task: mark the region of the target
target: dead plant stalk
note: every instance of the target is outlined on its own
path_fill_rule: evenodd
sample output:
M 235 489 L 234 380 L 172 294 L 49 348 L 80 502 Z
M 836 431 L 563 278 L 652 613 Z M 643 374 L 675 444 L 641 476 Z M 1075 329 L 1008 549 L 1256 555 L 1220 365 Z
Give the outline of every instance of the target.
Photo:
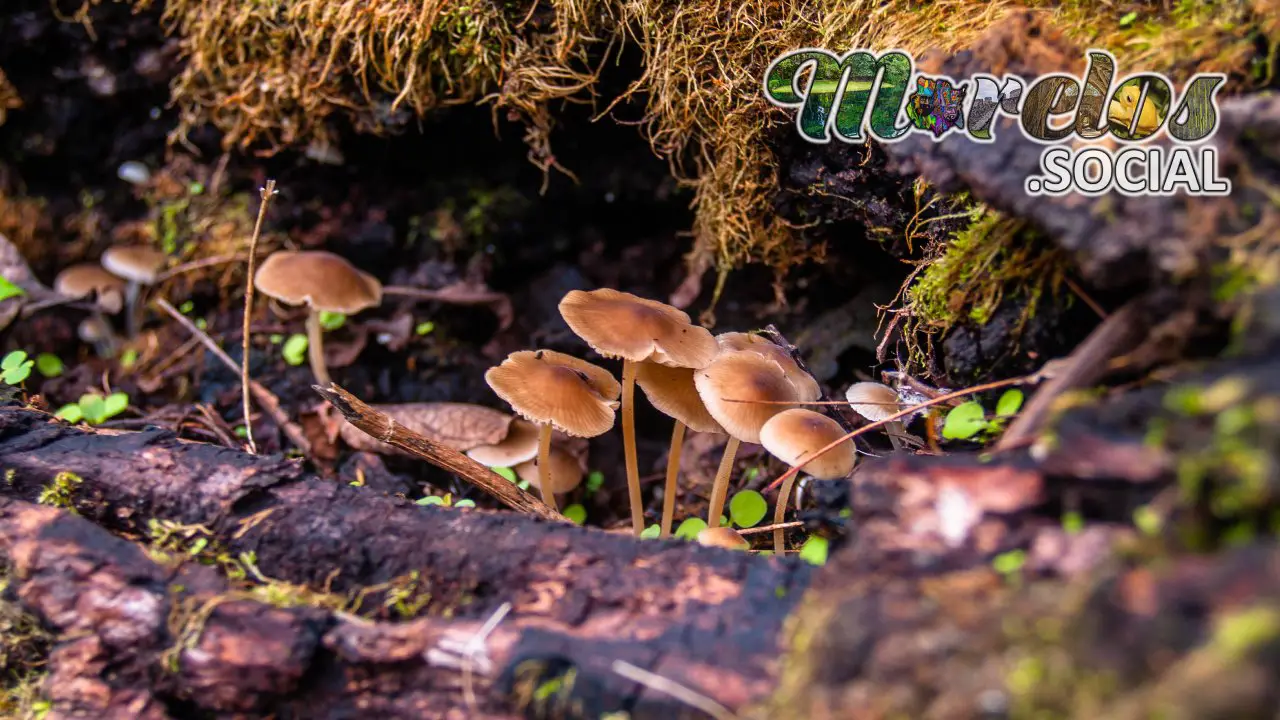
M 243 418 L 248 446 L 248 453 L 258 454 L 252 430 L 251 415 L 249 358 L 250 354 L 250 326 L 254 288 L 254 277 L 257 246 L 260 238 L 265 216 L 271 199 L 276 193 L 276 181 L 269 178 L 260 190 L 260 206 L 250 243 L 248 261 L 242 335 L 242 356 L 241 367 Z

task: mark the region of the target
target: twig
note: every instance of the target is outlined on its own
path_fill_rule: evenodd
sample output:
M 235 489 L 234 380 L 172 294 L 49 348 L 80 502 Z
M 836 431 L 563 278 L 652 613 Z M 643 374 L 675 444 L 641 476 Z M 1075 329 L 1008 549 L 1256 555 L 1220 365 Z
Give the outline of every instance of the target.
M 569 523 L 568 519 L 488 468 L 467 456 L 397 423 L 390 417 L 369 406 L 336 384 L 331 382 L 328 388 L 312 387 L 351 424 L 371 437 L 401 449 L 465 480 L 511 509 L 536 515 L 544 519 Z
M 249 384 L 250 391 L 261 407 L 273 420 L 290 441 L 305 454 L 310 454 L 311 450 L 310 444 L 300 427 L 293 423 L 281 407 L 278 398 L 261 384 L 251 380 Z M 209 336 L 162 298 L 158 298 L 154 302 L 193 335 L 197 337 L 204 346 L 232 372 L 240 374 L 240 365 L 229 356 Z
M 613 672 L 631 681 L 674 698 L 695 709 L 702 711 L 715 720 L 734 720 L 737 716 L 729 709 L 712 699 L 674 681 L 619 659 L 614 661 L 611 668 Z
M 950 400 L 972 394 L 1014 385 L 1037 382 L 1040 378 L 1040 373 L 997 381 L 960 390 L 940 396 L 906 408 L 881 420 L 873 422 L 848 433 L 825 446 L 812 455 L 809 460 L 819 457 L 844 442 L 925 408 L 946 402 Z M 795 475 L 801 468 L 793 466 L 768 485 L 763 492 L 771 492 L 788 478 Z M 729 402 L 753 402 L 744 400 L 725 400 Z M 799 405 L 823 403 L 791 403 Z
M 1047 417 L 1053 403 L 1063 392 L 1093 383 L 1106 372 L 1108 361 L 1140 340 L 1141 325 L 1138 321 L 1136 302 L 1130 302 L 1109 316 L 1073 351 L 1064 364 L 1031 399 L 995 445 L 993 449 L 1002 450 L 1016 446 L 1037 433 Z
M 768 532 L 780 529 L 788 529 L 794 527 L 799 527 L 804 525 L 804 521 L 794 521 L 742 529 L 738 529 L 738 533 L 743 536 Z
M 242 356 L 241 371 L 243 414 L 250 454 L 256 454 L 257 450 L 252 431 L 250 397 L 249 385 L 250 381 L 249 364 L 251 332 L 250 326 L 254 289 L 254 278 L 256 251 L 260 237 L 265 216 L 271 199 L 276 193 L 276 182 L 272 179 L 267 179 L 264 186 L 260 191 L 260 206 L 250 243 L 248 261 L 242 332 Z
M 228 264 L 241 261 L 245 259 L 243 255 L 221 255 L 200 259 L 177 265 L 159 274 L 154 285 L 182 274 L 207 267 L 224 264 Z

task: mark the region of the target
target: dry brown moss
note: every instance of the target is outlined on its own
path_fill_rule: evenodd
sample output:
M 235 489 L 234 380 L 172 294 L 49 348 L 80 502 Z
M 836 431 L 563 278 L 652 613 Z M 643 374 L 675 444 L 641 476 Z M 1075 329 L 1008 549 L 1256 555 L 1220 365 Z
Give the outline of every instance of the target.
M 228 144 L 268 151 L 296 143 L 327 142 L 331 119 L 343 115 L 365 131 L 382 132 L 446 104 L 485 102 L 525 120 L 531 159 L 545 170 L 557 166 L 549 141 L 558 100 L 593 101 L 597 66 L 622 47 L 639 49 L 645 72 L 624 95 L 645 103 L 640 119 L 613 108 L 621 120 L 639 121 L 657 153 L 670 160 L 674 174 L 695 192 L 695 265 L 729 267 L 760 261 L 781 269 L 820 253 L 822 248 L 801 248 L 792 229 L 775 217 L 776 160 L 764 141 L 767 129 L 787 117 L 767 104 L 758 88 L 765 66 L 781 52 L 803 46 L 958 50 L 1006 14 L 1029 6 L 1015 1 L 801 0 L 795 2 L 706 0 L 555 0 L 541 4 L 485 0 L 463 3 L 397 0 L 290 0 L 249 4 L 232 0 L 168 0 L 163 17 L 182 42 L 187 65 L 173 88 L 186 128 L 209 121 L 225 132 Z M 1275 1 L 1117 5 L 1091 0 L 1061 4 L 1029 0 L 1050 12 L 1069 37 L 1083 45 L 1109 48 L 1125 66 L 1155 68 L 1181 79 L 1195 71 L 1224 70 L 1243 80 L 1266 80 L 1255 56 L 1258 37 L 1280 37 Z

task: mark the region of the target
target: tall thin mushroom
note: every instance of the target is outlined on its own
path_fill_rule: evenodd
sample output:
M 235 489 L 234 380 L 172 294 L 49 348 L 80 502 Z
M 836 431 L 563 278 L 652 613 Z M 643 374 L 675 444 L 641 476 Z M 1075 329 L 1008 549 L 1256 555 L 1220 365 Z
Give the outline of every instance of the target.
M 575 437 L 596 437 L 613 428 L 621 386 L 606 369 L 571 356 L 548 350 L 513 352 L 499 365 L 488 370 L 484 377 L 489 386 L 521 416 L 539 426 L 538 466 L 541 480 L 540 489 L 544 502 L 553 509 L 557 508 L 551 476 L 551 441 L 553 428 Z
M 101 263 L 103 268 L 126 281 L 125 296 L 125 308 L 127 333 L 130 338 L 136 337 L 141 327 L 143 306 L 140 297 L 143 287 L 156 283 L 160 273 L 169 260 L 165 253 L 147 246 L 112 246 L 101 256 Z
M 837 479 L 847 477 L 853 470 L 856 458 L 852 440 L 844 437 L 846 433 L 838 423 L 823 414 L 803 408 L 792 408 L 777 414 L 766 422 L 760 432 L 761 443 L 767 451 L 790 466 L 795 467 L 818 479 Z M 775 506 L 774 525 L 780 525 L 784 522 L 786 507 L 798 473 L 793 473 L 787 479 L 780 490 Z M 775 554 L 781 555 L 785 549 L 785 529 L 775 528 L 774 535 Z M 810 460 L 815 453 L 833 442 L 843 438 L 842 442 L 824 454 Z
M 694 372 L 695 385 L 710 414 L 730 436 L 713 485 L 707 523 L 709 527 L 717 527 L 723 510 L 734 460 L 741 442 L 759 443 L 761 429 L 767 421 L 786 408 L 780 405 L 764 403 L 812 401 L 786 375 L 779 363 L 769 356 L 748 350 L 722 354 L 704 369 Z
M 360 270 L 338 255 L 324 251 L 280 251 L 268 256 L 255 274 L 254 283 L 257 290 L 270 297 L 290 305 L 308 305 L 308 315 L 306 324 L 310 365 L 318 384 L 326 388 L 330 383 L 323 347 L 323 329 L 320 323 L 320 312 L 332 312 L 350 315 L 381 304 L 382 286 L 376 278 Z
M 694 325 L 687 314 L 667 304 L 612 289 L 604 288 L 593 291 L 570 291 L 558 306 L 569 327 L 603 357 L 623 359 L 621 419 L 633 530 L 637 536 L 644 531 L 644 516 L 639 477 L 634 428 L 634 389 L 638 362 L 653 362 L 665 366 L 699 369 L 710 363 L 719 350 L 714 338 L 706 328 Z
M 902 408 L 897 392 L 886 385 L 874 382 L 860 382 L 850 386 L 846 392 L 846 397 L 852 410 L 871 422 L 881 421 L 899 412 Z M 904 425 L 899 419 L 885 424 L 884 428 L 894 450 L 901 450 L 903 446 L 898 436 L 905 433 Z
M 678 489 L 678 474 L 684 435 L 686 427 L 698 432 L 723 433 L 723 429 L 710 414 L 698 393 L 694 381 L 694 370 L 690 368 L 670 367 L 654 363 L 644 362 L 637 366 L 636 381 L 654 407 L 675 420 L 667 464 L 662 516 L 660 524 L 660 537 L 668 537 L 673 522 L 675 501 Z

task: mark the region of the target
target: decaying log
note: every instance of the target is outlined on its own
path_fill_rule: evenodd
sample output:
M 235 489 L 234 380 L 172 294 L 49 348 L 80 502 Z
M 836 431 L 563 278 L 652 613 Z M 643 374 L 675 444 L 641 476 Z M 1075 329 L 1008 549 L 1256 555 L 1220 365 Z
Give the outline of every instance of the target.
M 293 462 L 178 440 L 170 432 L 157 430 L 109 435 L 76 429 L 31 410 L 0 408 L 0 467 L 11 474 L 0 485 L 0 494 L 31 501 L 62 472 L 79 478 L 69 489 L 71 504 L 82 516 L 108 528 L 145 537 L 150 519 L 204 527 L 231 558 L 250 552 L 265 576 L 342 594 L 412 576 L 429 593 L 428 612 L 446 613 L 458 620 L 481 622 L 505 603 L 510 603 L 509 624 L 523 629 L 510 650 L 508 663 L 495 669 L 505 688 L 537 688 L 569 667 L 577 667 L 575 698 L 588 716 L 628 707 L 634 717 L 673 717 L 674 700 L 610 673 L 614 661 L 619 659 L 679 681 L 729 708 L 739 708 L 766 695 L 775 680 L 783 623 L 808 582 L 812 569 L 798 560 L 756 557 L 677 541 L 650 541 L 519 515 L 416 506 L 407 501 L 310 477 Z M 372 673 L 368 682 L 381 683 L 383 676 Z

